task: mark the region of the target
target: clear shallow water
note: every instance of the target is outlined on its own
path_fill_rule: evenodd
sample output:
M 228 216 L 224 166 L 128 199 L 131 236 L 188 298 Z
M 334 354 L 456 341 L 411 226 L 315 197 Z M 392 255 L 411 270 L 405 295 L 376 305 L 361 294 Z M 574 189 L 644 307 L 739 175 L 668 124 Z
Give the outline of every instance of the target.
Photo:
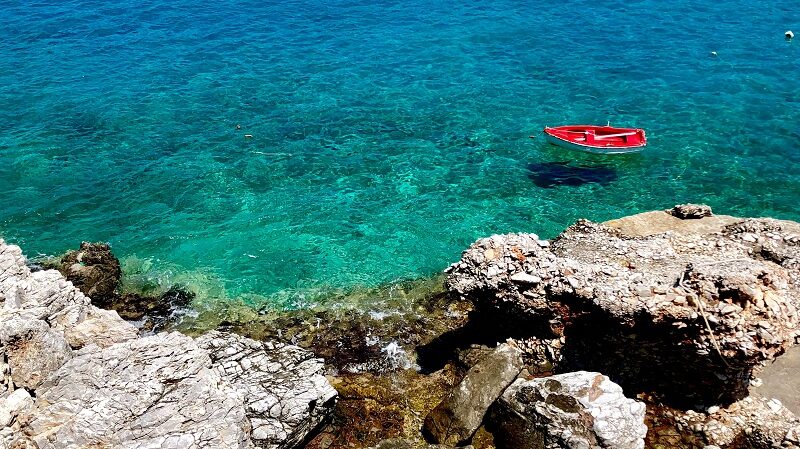
M 185 282 L 215 297 L 240 297 L 259 304 L 304 306 L 330 291 L 373 286 L 443 270 L 474 239 L 494 233 L 525 231 L 551 237 L 579 217 L 601 220 L 689 201 L 709 203 L 719 213 L 800 219 L 800 40 L 784 41 L 784 30 L 800 31 L 796 1 L 679 1 L 665 9 L 660 1 L 492 2 L 362 2 L 152 1 L 109 4 L 100 1 L 28 2 L 4 1 L 0 28 L 0 235 L 23 246 L 28 254 L 57 254 L 85 240 L 110 241 L 134 282 Z M 647 128 L 650 145 L 641 155 L 606 158 L 569 153 L 527 136 L 550 124 L 608 122 Z

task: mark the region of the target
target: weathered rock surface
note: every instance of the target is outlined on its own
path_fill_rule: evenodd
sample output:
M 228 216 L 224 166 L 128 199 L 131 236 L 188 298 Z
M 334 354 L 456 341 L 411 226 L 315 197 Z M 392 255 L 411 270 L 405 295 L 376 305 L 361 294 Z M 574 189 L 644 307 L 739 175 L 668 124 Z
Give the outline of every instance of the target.
M 528 449 L 601 448 L 630 449 L 643 449 L 647 428 L 644 423 L 645 404 L 624 397 L 621 388 L 599 373 L 574 372 L 549 377 L 530 380 L 519 379 L 506 390 L 491 411 L 491 421 L 496 428 L 495 437 L 501 448 Z
M 660 410 L 654 415 L 653 411 L 648 411 L 651 429 L 647 437 L 649 447 L 692 448 L 703 448 L 711 445 L 720 448 L 736 448 L 759 449 L 786 447 L 798 447 L 800 443 L 800 420 L 778 401 L 774 399 L 749 397 L 725 407 L 712 407 L 703 411 Z
M 312 353 L 295 346 L 271 342 L 259 342 L 232 334 L 210 332 L 198 338 L 196 343 L 209 353 L 215 370 L 243 396 L 246 413 L 252 425 L 252 440 L 258 447 L 273 448 L 290 448 L 296 446 L 315 428 L 332 413 L 335 402 L 336 392 L 323 375 L 324 366 L 321 359 L 314 358 Z
M 278 449 L 293 447 L 330 414 L 336 394 L 321 372 L 323 362 L 296 346 L 258 342 L 234 335 L 214 332 L 197 340 L 175 333 L 138 338 L 136 329 L 112 311 L 95 308 L 86 296 L 54 270 L 31 272 L 19 248 L 0 241 L 0 376 L 0 447 L 45 449 L 103 447 L 138 448 L 241 448 L 260 447 Z
M 0 398 L 0 428 L 9 426 L 11 423 L 19 414 L 24 412 L 33 407 L 33 400 L 28 392 L 25 388 L 18 388 L 5 397 Z
M 758 377 L 751 382 L 752 387 L 750 391 L 753 396 L 779 399 L 783 405 L 796 415 L 800 415 L 800 376 L 796 375 L 800 372 L 800 346 L 795 345 L 773 362 L 758 371 Z
M 103 346 L 135 338 L 137 333 L 134 327 L 120 318 L 116 313 L 98 309 L 90 304 L 90 300 L 55 270 L 31 272 L 19 247 L 6 244 L 0 239 L 0 300 L 4 304 L 0 314 L 0 322 L 16 317 L 27 320 L 42 320 L 50 327 L 63 333 L 65 338 L 74 348 L 93 343 Z M 103 316 L 103 327 L 97 327 L 99 323 L 91 321 Z
M 711 216 L 713 215 L 710 207 L 706 205 L 688 204 L 684 204 L 680 205 L 677 205 L 667 212 L 680 219 L 698 219 Z
M 68 360 L 72 357 L 72 351 L 63 334 L 49 327 L 43 320 L 33 319 L 23 319 L 16 316 L 0 321 L 0 342 L 4 349 L 11 376 L 15 384 L 32 390 L 36 388 L 48 377 L 56 371 Z
M 646 390 L 686 406 L 724 404 L 743 398 L 754 367 L 781 354 L 798 337 L 798 302 L 800 298 L 800 224 L 768 219 L 738 219 L 722 216 L 682 220 L 664 212 L 652 212 L 603 225 L 581 220 L 549 243 L 531 234 L 514 234 L 481 239 L 464 252 L 461 261 L 448 268 L 447 288 L 475 302 L 477 307 L 499 310 L 517 321 L 522 317 L 528 320 L 523 327 L 531 338 L 547 339 L 564 338 L 558 369 L 563 372 L 581 369 L 603 372 L 634 394 Z M 647 229 L 658 229 L 664 232 L 648 234 Z
M 250 426 L 245 414 L 242 395 L 224 381 L 212 367 L 207 353 L 190 338 L 177 333 L 155 335 L 102 348 L 91 346 L 82 349 L 53 376 L 37 389 L 36 407 L 29 415 L 22 431 L 42 449 L 96 447 L 223 448 L 241 448 L 252 447 L 249 437 Z
M 99 307 L 108 308 L 115 297 L 120 284 L 121 270 L 119 260 L 111 253 L 110 246 L 106 243 L 99 243 L 81 242 L 79 250 L 67 252 L 62 258 L 60 270 L 66 279 L 70 281 L 86 295 L 92 299 L 94 304 Z
M 115 311 L 100 309 L 92 306 L 86 308 L 81 320 L 73 324 L 64 326 L 61 329 L 70 346 L 74 348 L 79 348 L 93 344 L 102 347 L 107 347 L 119 342 L 126 341 L 137 337 L 138 333 L 134 327 L 121 320 Z
M 429 413 L 425 420 L 425 430 L 435 442 L 453 446 L 467 441 L 481 425 L 486 412 L 491 405 L 514 380 L 522 370 L 521 351 L 508 343 L 499 346 L 471 368 L 457 387 L 453 389 L 441 403 Z
M 695 234 L 705 235 L 722 231 L 725 226 L 741 221 L 740 218 L 729 216 L 712 214 L 701 219 L 688 219 L 679 217 L 680 213 L 674 214 L 673 210 L 667 211 L 651 211 L 611 220 L 603 224 L 612 228 L 617 229 L 624 235 L 631 237 L 641 237 L 659 234 L 666 232 L 671 232 L 684 235 Z M 675 206 L 678 208 L 683 206 Z

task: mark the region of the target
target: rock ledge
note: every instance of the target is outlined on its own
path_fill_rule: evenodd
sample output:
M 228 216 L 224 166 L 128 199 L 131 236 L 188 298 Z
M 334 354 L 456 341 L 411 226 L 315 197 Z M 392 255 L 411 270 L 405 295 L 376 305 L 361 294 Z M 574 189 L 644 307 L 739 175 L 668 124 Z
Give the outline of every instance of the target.
M 92 306 L 89 299 L 55 270 L 31 272 L 19 247 L 0 242 L 0 433 L 0 448 L 37 447 L 41 449 L 100 447 L 143 448 L 260 448 L 281 449 L 294 447 L 331 414 L 337 395 L 322 373 L 323 363 L 309 352 L 291 345 L 258 342 L 232 334 L 213 332 L 194 339 L 178 333 L 160 334 L 139 338 L 136 329 L 113 312 Z

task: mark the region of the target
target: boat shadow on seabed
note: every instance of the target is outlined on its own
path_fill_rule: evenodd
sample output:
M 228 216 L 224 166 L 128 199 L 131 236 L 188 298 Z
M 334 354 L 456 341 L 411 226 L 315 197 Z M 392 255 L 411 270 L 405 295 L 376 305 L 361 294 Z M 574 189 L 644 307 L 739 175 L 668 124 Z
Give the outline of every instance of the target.
M 602 185 L 606 185 L 618 179 L 617 171 L 613 166 L 604 164 L 577 164 L 566 161 L 560 161 L 556 162 L 546 162 L 532 163 L 527 166 L 528 172 L 528 178 L 532 180 L 537 187 L 548 188 L 554 188 L 560 186 L 569 186 L 574 187 L 583 185 L 589 183 L 596 183 Z
M 592 183 L 603 186 L 609 185 L 619 179 L 618 170 L 626 171 L 642 164 L 641 154 L 638 150 L 627 153 L 616 153 L 598 154 L 594 152 L 577 151 L 573 149 L 565 149 L 545 141 L 537 139 L 540 143 L 536 146 L 537 152 L 541 158 L 539 162 L 535 162 L 527 164 L 528 178 L 537 186 L 543 188 L 555 188 L 560 186 L 577 187 Z M 641 135 L 644 140 L 644 130 L 637 130 Z M 606 127 L 597 127 L 603 131 Z M 535 134 L 529 138 L 537 138 Z

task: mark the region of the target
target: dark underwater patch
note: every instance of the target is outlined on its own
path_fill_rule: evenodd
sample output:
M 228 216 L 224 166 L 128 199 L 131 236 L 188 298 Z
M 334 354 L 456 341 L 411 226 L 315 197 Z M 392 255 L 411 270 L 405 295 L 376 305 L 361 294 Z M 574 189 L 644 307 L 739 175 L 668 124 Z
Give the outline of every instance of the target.
M 528 165 L 528 177 L 538 186 L 544 188 L 553 188 L 559 186 L 570 186 L 574 187 L 583 185 L 589 183 L 596 183 L 602 185 L 606 185 L 616 180 L 618 176 L 615 169 L 611 167 L 599 165 L 595 166 L 583 165 L 572 165 L 568 162 L 546 162 L 542 163 L 533 163 Z

